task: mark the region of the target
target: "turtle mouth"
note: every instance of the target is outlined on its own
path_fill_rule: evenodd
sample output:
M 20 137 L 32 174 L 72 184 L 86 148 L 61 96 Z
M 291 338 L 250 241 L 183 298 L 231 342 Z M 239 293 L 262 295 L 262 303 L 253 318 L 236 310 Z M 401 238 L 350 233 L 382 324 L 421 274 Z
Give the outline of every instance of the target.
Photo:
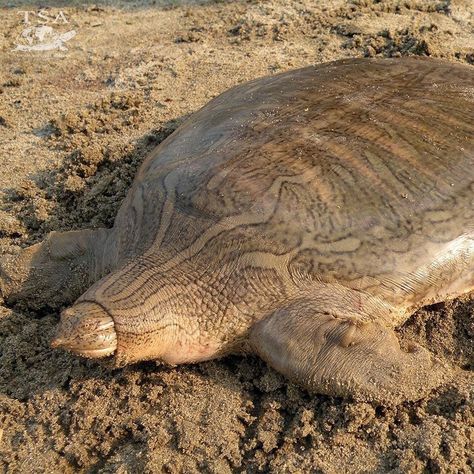
M 60 323 L 55 336 L 51 343 L 51 347 L 56 348 L 61 348 L 87 358 L 102 358 L 113 355 L 117 348 L 117 338 L 113 319 L 102 306 L 94 302 L 83 301 L 76 304 L 62 312 Z

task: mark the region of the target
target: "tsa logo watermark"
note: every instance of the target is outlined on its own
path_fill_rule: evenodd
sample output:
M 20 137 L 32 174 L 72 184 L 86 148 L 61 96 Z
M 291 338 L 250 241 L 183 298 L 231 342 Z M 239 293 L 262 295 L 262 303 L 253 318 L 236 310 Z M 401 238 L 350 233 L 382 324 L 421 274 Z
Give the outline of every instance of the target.
M 61 11 L 54 13 L 45 10 L 33 11 L 24 10 L 17 13 L 22 16 L 21 20 L 24 27 L 17 40 L 15 46 L 14 51 L 21 51 L 26 52 L 59 50 L 64 51 L 68 49 L 65 44 L 77 34 L 75 30 L 69 28 L 69 21 L 65 13 Z

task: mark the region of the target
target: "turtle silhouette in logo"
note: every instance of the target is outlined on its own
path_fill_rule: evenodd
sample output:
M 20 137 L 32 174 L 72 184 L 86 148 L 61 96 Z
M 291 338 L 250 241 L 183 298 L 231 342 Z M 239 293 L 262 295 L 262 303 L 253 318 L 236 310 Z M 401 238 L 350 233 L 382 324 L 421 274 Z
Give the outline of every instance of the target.
M 64 44 L 76 35 L 76 30 L 71 30 L 64 33 L 57 33 L 51 26 L 45 25 L 40 25 L 38 26 L 31 26 L 23 30 L 16 46 L 15 50 L 22 51 L 45 51 L 57 49 L 65 51 L 68 50 Z

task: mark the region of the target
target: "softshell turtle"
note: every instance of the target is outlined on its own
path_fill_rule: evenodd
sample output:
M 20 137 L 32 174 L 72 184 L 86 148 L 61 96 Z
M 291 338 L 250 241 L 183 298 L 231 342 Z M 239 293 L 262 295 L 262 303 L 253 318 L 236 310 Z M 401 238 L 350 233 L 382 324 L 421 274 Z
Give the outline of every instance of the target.
M 62 315 L 54 345 L 94 359 L 113 355 L 118 366 L 151 358 L 172 364 L 199 362 L 232 353 L 256 353 L 280 372 L 312 391 L 385 402 L 419 398 L 444 380 L 450 370 L 424 348 L 414 345 L 402 349 L 393 330 L 421 306 L 461 295 L 474 290 L 474 72 L 471 67 L 432 59 L 405 58 L 397 59 L 349 59 L 292 71 L 238 85 L 212 100 L 151 152 L 141 167 L 111 229 L 98 229 L 49 234 L 45 241 L 2 259 L 1 288 L 7 302 L 25 298 L 36 304 L 71 301 L 87 289 Z

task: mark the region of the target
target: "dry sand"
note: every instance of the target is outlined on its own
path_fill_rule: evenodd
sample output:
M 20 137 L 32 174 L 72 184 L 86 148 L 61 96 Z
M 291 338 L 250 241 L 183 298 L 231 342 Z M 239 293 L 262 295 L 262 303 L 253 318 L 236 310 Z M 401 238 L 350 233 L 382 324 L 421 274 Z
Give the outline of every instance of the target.
M 66 44 L 68 51 L 32 52 L 11 51 L 22 39 L 24 1 L 2 2 L 0 33 L 0 247 L 4 250 L 41 240 L 48 231 L 110 225 L 137 168 L 145 155 L 183 120 L 211 98 L 234 84 L 256 77 L 329 60 L 355 56 L 427 55 L 474 64 L 473 6 L 470 0 L 434 1 L 423 0 L 285 1 L 274 0 L 266 2 L 220 2 L 167 6 L 162 2 L 114 2 L 96 2 L 99 6 L 81 5 L 88 2 L 42 1 L 54 18 L 62 9 L 69 23 L 48 24 L 61 33 L 74 29 L 78 34 Z M 0 307 L 0 469 L 6 472 L 320 472 L 324 473 L 357 472 L 472 472 L 474 447 L 473 360 L 474 300 L 465 299 L 420 310 L 400 331 L 402 338 L 418 341 L 460 369 L 457 377 L 423 400 L 394 407 L 379 407 L 323 396 L 311 396 L 286 381 L 256 358 L 234 358 L 169 369 L 148 362 L 119 370 L 49 349 L 49 341 L 58 319 L 58 308 Z

